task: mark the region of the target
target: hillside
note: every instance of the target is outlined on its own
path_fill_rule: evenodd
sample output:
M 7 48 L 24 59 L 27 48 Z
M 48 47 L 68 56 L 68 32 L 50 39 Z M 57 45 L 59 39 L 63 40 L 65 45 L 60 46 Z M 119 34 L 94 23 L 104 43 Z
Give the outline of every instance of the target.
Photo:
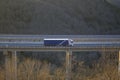
M 0 34 L 56 34 L 54 35 L 61 34 L 76 34 L 74 35 L 81 34 L 120 34 L 120 8 L 118 8 L 106 2 L 106 0 L 0 0 Z M 17 80 L 65 80 L 66 76 L 66 70 L 65 72 L 66 64 L 65 53 L 63 52 L 40 52 L 18 51 L 17 56 Z M 71 71 L 72 75 L 71 76 L 73 79 L 70 80 L 119 80 L 120 78 L 118 74 L 118 52 L 113 52 L 107 51 L 106 53 L 104 48 L 103 51 L 89 51 L 73 52 L 72 59 Z M 6 60 L 4 55 L 0 51 L 0 80 L 5 80 L 6 73 L 5 67 L 6 63 L 5 62 Z M 9 78 L 10 76 L 16 74 L 13 74 L 14 70 L 14 68 L 12 65 L 8 64 L 7 69 L 9 73 L 10 71 L 8 79 L 12 80 L 14 80 Z M 11 56 L 10 54 L 9 57 Z
M 11 0 L 0 0 L 0 33 L 3 34 L 120 34 L 120 9 L 116 7 L 111 5 L 104 0 L 60 0 Z

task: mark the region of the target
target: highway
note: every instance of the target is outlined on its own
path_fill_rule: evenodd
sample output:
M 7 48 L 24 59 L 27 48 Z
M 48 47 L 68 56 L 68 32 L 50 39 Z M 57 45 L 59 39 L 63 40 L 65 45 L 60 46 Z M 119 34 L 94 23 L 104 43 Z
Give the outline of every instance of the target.
M 4 42 L 2 41 L 8 42 L 6 41 L 10 42 L 11 40 L 11 42 L 22 41 L 23 42 L 24 41 L 28 41 L 26 42 L 30 41 L 34 42 L 39 41 L 43 41 L 44 38 L 68 38 L 72 39 L 76 42 L 79 41 L 77 42 L 84 41 L 82 42 L 87 41 L 113 41 L 111 40 L 116 41 L 120 41 L 119 37 L 120 39 L 120 35 L 0 35 L 0 43 L 1 41 Z
M 74 51 L 85 50 L 100 50 L 106 48 L 104 49 L 113 50 L 120 50 L 120 35 L 0 35 L 0 50 L 7 49 L 25 50 L 41 50 L 45 51 L 48 50 L 55 51 L 53 50 L 59 51 L 57 50 L 62 51 L 62 50 L 65 51 L 66 49 L 70 49 Z M 68 45 L 68 47 L 58 46 L 53 46 L 53 47 L 51 46 L 47 47 L 49 46 L 44 46 L 43 39 L 45 38 L 68 38 L 73 39 L 74 42 L 74 46 L 69 47 Z
M 43 43 L 44 42 L 0 42 L 0 49 L 2 47 L 6 48 L 15 47 L 21 47 L 19 48 L 24 47 L 45 47 Z M 116 47 L 120 47 L 120 42 L 74 42 L 74 46 L 70 46 L 73 47 L 102 47 L 100 46 L 104 47 L 102 46 L 107 47 L 114 47 L 112 46 Z M 57 47 L 65 47 L 63 46 L 54 46 Z
M 33 38 L 34 39 L 47 38 L 119 38 L 120 36 L 120 35 L 0 35 L 0 39 L 4 39 L 2 38 L 7 39 L 14 39 L 12 38 L 17 39 L 21 38 L 20 39 L 26 38 L 24 39 L 29 39 Z

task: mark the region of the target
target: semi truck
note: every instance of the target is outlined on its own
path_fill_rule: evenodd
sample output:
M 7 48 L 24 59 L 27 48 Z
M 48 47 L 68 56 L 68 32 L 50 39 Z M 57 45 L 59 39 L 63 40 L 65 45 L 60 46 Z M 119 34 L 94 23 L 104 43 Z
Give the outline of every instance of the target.
M 73 40 L 72 39 L 64 38 L 56 38 L 58 39 L 54 38 L 45 38 L 44 41 L 44 46 L 73 46 Z

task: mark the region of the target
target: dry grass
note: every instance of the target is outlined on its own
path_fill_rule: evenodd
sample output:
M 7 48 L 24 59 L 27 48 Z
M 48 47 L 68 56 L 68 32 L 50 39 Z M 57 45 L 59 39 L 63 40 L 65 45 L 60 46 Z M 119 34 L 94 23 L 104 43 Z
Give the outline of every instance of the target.
M 28 59 L 23 62 L 19 64 L 18 69 L 18 80 L 50 80 L 50 69 L 49 64 L 45 63 L 41 63 L 40 61 L 33 60 L 35 61 L 31 60 Z
M 1 68 L 0 69 L 0 80 L 5 80 L 5 70 Z
M 18 69 L 18 80 L 65 80 L 65 70 L 61 69 L 63 68 L 58 68 L 53 71 L 51 71 L 51 64 L 47 63 L 48 62 L 43 62 L 35 60 L 28 59 L 23 62 L 19 64 Z
M 34 59 L 25 59 L 25 60 L 19 63 L 18 64 L 17 76 L 18 80 L 65 80 L 66 77 L 65 66 L 59 67 L 54 67 L 56 68 L 52 69 L 52 64 L 51 64 L 47 62 L 42 62 L 38 60 Z M 111 59 L 111 63 L 106 63 L 110 61 L 109 60 L 108 58 L 106 61 L 103 59 L 108 57 L 102 57 L 98 62 L 98 63 L 91 64 L 93 65 L 92 68 L 85 65 L 84 66 L 84 62 L 79 62 L 77 65 L 77 66 L 73 72 L 72 70 L 72 80 L 119 80 L 120 78 L 120 76 L 118 74 L 118 67 L 116 62 L 117 58 L 113 63 Z M 5 74 L 4 69 L 0 69 L 0 80 L 5 80 Z

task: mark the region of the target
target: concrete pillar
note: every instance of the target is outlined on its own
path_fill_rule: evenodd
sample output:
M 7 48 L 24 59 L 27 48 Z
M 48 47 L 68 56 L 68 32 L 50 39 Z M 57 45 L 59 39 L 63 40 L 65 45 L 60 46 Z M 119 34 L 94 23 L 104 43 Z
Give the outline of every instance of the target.
M 66 52 L 66 80 L 71 80 L 72 76 L 71 73 L 71 71 L 72 67 L 71 69 L 72 65 L 71 62 L 72 64 L 72 51 L 68 50 Z
M 17 55 L 16 51 L 12 51 L 12 80 L 17 80 Z
M 119 52 L 119 58 L 118 56 L 119 60 L 118 67 L 118 73 L 120 77 L 120 50 Z
M 5 56 L 5 72 L 6 70 L 5 75 L 6 76 L 5 80 L 17 80 L 17 58 L 16 51 L 3 51 L 3 52 Z
M 3 53 L 5 56 L 5 80 L 12 80 L 11 75 L 11 53 L 8 51 L 3 51 Z

